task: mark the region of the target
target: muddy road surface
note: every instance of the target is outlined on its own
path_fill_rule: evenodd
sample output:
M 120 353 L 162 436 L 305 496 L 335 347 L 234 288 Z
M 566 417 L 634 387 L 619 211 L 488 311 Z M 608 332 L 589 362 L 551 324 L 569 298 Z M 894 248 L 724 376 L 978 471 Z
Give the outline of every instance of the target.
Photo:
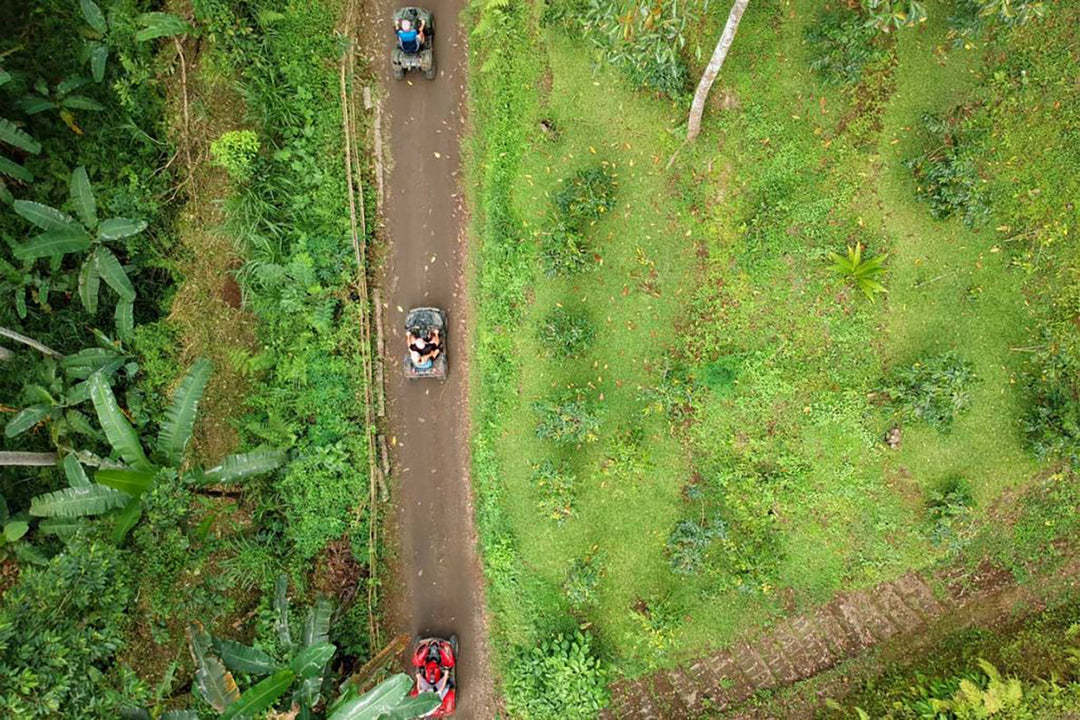
M 480 568 L 475 547 L 467 450 L 468 428 L 464 272 L 466 255 L 461 178 L 460 145 L 464 120 L 466 43 L 458 18 L 465 0 L 428 0 L 423 4 L 434 13 L 437 79 L 427 80 L 421 72 L 410 72 L 404 81 L 391 78 L 389 53 L 393 40 L 391 18 L 396 2 L 377 0 L 369 6 L 379 16 L 367 20 L 385 44 L 381 68 L 386 96 L 383 103 L 384 150 L 388 166 L 383 209 L 388 250 L 384 300 L 391 448 L 394 467 L 401 588 L 396 610 L 404 630 L 414 635 L 459 636 L 460 650 L 458 669 L 458 719 L 490 720 L 495 717 L 494 694 L 487 666 L 487 642 Z M 400 369 L 405 350 L 404 319 L 410 307 L 433 306 L 445 309 L 449 323 L 447 346 L 450 365 L 447 380 L 405 380 Z

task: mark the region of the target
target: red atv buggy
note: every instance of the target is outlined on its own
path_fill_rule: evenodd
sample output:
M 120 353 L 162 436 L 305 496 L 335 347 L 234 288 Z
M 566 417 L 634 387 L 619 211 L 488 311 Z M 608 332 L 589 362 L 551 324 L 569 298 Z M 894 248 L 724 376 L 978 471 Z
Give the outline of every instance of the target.
M 441 705 L 423 717 L 443 718 L 453 715 L 456 709 L 456 657 L 458 649 L 457 635 L 451 635 L 449 640 L 437 638 L 418 639 L 412 658 L 412 663 L 415 669 L 415 683 L 410 695 L 416 695 L 420 692 L 435 692 L 439 694 Z

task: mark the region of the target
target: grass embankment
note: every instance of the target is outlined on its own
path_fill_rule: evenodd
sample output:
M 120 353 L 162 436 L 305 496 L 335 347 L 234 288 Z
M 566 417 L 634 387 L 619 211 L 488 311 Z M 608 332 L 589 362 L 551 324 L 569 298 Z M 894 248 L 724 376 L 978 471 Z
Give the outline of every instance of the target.
M 514 49 L 480 44 L 474 79 L 476 134 L 472 166 L 479 182 L 477 417 L 474 456 L 481 530 L 497 636 L 525 648 L 552 632 L 587 626 L 626 675 L 675 662 L 774 617 L 820 603 L 844 588 L 864 586 L 955 557 L 979 524 L 978 549 L 1033 531 L 1022 522 L 999 529 L 996 503 L 1019 494 L 1039 468 L 1020 427 L 1031 406 L 1026 353 L 1042 311 L 1027 301 L 1039 274 L 1022 272 L 1033 254 L 1005 240 L 1043 217 L 1016 199 L 1010 184 L 1037 177 L 1044 150 L 1025 160 L 1020 127 L 1003 109 L 1023 107 L 1028 78 L 1041 78 L 1035 107 L 1053 107 L 1063 51 L 1041 57 L 1027 46 L 1029 27 L 982 38 L 972 50 L 950 45 L 946 6 L 932 2 L 930 22 L 887 38 L 852 86 L 825 84 L 810 66 L 818 50 L 805 36 L 823 18 L 817 3 L 748 11 L 709 110 L 705 134 L 664 169 L 679 143 L 680 109 L 632 91 L 609 69 L 594 70 L 583 46 L 554 30 L 531 33 Z M 956 219 L 934 219 L 905 163 L 941 141 L 923 128 L 923 113 L 942 113 L 970 99 L 992 128 L 980 160 L 991 212 L 971 229 Z M 580 276 L 543 277 L 540 249 L 555 222 L 557 198 L 577 170 L 606 165 L 615 177 L 614 207 L 584 230 L 595 256 Z M 905 416 L 888 403 L 892 377 L 950 351 L 971 364 L 978 381 L 965 387 L 966 409 L 938 428 Z M 871 256 L 888 252 L 887 294 L 873 304 L 829 270 L 829 254 L 861 241 Z M 540 439 L 536 404 L 568 393 L 600 421 L 575 445 Z M 553 306 L 589 314 L 596 338 L 579 358 L 552 358 L 550 342 L 537 340 Z M 1064 121 L 1039 110 L 1043 137 L 1059 139 Z M 1024 56 L 998 78 L 997 52 Z M 882 441 L 893 426 L 901 427 L 899 450 Z M 724 22 L 718 9 L 709 26 Z

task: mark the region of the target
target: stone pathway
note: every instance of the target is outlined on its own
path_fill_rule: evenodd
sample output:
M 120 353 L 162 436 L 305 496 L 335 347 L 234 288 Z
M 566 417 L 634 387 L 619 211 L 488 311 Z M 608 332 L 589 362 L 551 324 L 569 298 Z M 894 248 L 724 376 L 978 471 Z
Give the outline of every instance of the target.
M 810 613 L 786 619 L 765 634 L 750 641 L 741 641 L 701 659 L 689 666 L 655 673 L 614 686 L 611 706 L 600 716 L 606 720 L 689 720 L 700 716 L 706 709 L 717 711 L 733 708 L 756 692 L 789 685 L 817 674 L 883 641 L 921 629 L 950 610 L 964 604 L 964 598 L 939 600 L 921 576 L 910 572 L 896 580 L 859 592 L 845 593 Z

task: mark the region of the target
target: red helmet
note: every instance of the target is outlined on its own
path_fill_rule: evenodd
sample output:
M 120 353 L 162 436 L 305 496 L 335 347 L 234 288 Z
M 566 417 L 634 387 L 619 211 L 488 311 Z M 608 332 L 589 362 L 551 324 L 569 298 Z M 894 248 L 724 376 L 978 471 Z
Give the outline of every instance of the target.
M 428 683 L 435 684 L 439 679 L 441 675 L 441 671 L 438 663 L 434 661 L 429 661 L 425 667 L 425 678 Z

